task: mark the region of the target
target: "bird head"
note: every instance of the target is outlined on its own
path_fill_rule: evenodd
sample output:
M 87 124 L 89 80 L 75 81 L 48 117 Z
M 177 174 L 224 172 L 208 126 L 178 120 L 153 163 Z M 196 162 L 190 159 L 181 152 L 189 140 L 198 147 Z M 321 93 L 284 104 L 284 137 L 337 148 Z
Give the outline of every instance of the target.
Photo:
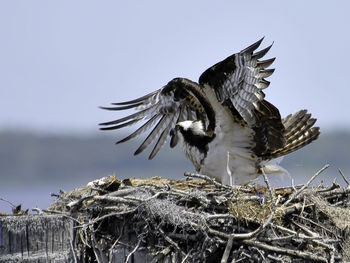
M 170 134 L 172 138 L 171 141 L 171 147 L 174 147 L 177 143 L 179 137 L 182 137 L 185 145 L 189 145 L 194 146 L 203 151 L 204 151 L 208 143 L 216 136 L 212 134 L 210 136 L 205 129 L 202 121 L 198 120 L 195 121 L 191 120 L 185 120 L 187 121 L 178 122 L 175 127 L 175 128 L 171 130 Z
M 190 120 L 185 120 L 187 121 L 178 122 L 175 127 L 173 131 L 173 133 L 175 133 L 180 132 L 183 136 L 187 135 L 200 136 L 205 136 L 206 134 L 205 130 L 204 129 L 202 121 L 198 120 L 194 121 Z

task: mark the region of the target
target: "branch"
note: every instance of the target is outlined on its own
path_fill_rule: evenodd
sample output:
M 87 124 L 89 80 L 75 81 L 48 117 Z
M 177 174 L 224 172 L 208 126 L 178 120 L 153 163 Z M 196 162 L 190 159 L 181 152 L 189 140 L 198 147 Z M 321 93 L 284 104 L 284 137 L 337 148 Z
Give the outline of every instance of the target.
M 128 263 L 130 257 L 136 252 L 139 247 L 141 243 L 141 239 L 139 239 L 136 245 L 132 251 L 128 254 L 124 262 L 127 263 Z
M 223 254 L 223 256 L 221 260 L 221 263 L 226 263 L 229 257 L 231 249 L 232 249 L 233 241 L 233 236 L 230 236 L 227 243 L 225 250 Z
M 338 171 L 341 175 L 343 179 L 346 183 L 348 188 L 349 188 L 350 184 L 350 183 L 346 177 L 345 176 L 340 168 L 338 168 Z
M 302 186 L 298 191 L 293 193 L 290 197 L 282 206 L 283 207 L 287 206 L 290 202 L 294 200 L 298 195 L 308 187 L 315 178 L 330 166 L 331 165 L 327 164 L 323 167 L 312 176 L 307 183 Z
M 220 188 L 231 189 L 230 187 L 222 184 L 216 181 L 216 180 L 205 175 L 201 175 L 201 174 L 185 172 L 184 175 L 185 176 L 187 177 L 198 178 L 209 182 Z
M 258 247 L 265 250 L 274 252 L 276 253 L 289 255 L 295 257 L 301 258 L 312 261 L 315 261 L 327 263 L 329 261 L 324 257 L 318 256 L 311 253 L 299 251 L 300 250 L 295 250 L 284 248 L 277 247 L 266 244 L 263 243 L 255 240 L 245 239 L 247 240 L 242 240 L 243 243 L 249 246 L 253 246 Z
M 264 179 L 264 180 L 266 184 L 270 194 L 270 198 L 273 199 L 275 195 L 273 190 L 270 185 L 269 181 L 266 174 L 265 173 L 264 169 L 263 168 L 262 166 L 260 170 L 262 171 L 262 172 Z

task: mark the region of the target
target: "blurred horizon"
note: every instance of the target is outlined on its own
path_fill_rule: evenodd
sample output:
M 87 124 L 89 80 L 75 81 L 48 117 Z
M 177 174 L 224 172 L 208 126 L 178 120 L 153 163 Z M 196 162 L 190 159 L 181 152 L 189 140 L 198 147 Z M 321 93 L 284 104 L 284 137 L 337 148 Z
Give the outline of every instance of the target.
M 85 134 L 38 134 L 18 130 L 16 131 L 0 131 L 0 197 L 17 204 L 23 204 L 23 208 L 33 208 L 37 206 L 41 208 L 47 208 L 55 199 L 50 197 L 50 193 L 57 193 L 62 189 L 69 192 L 74 188 L 83 186 L 93 180 L 113 174 L 122 179 L 133 177 L 146 178 L 157 176 L 173 179 L 184 180 L 183 172 L 194 172 L 193 166 L 183 153 L 180 146 L 172 149 L 166 144 L 158 155 L 151 161 L 147 159 L 149 151 L 136 156 L 133 153 L 145 136 L 117 146 L 113 143 L 127 135 L 123 132 L 117 133 Z M 275 186 L 291 186 L 291 178 L 295 179 L 295 184 L 303 184 L 318 170 L 328 162 L 331 166 L 322 175 L 318 177 L 314 184 L 320 184 L 331 185 L 335 177 L 340 185 L 345 185 L 337 169 L 341 168 L 346 177 L 350 175 L 350 164 L 349 160 L 350 150 L 346 142 L 350 141 L 350 131 L 336 131 L 323 134 L 319 139 L 307 146 L 286 156 L 280 165 L 288 170 L 291 177 L 273 175 L 269 176 L 271 184 Z M 11 212 L 10 206 L 5 202 L 0 200 L 0 212 Z M 256 183 L 265 184 L 260 178 Z

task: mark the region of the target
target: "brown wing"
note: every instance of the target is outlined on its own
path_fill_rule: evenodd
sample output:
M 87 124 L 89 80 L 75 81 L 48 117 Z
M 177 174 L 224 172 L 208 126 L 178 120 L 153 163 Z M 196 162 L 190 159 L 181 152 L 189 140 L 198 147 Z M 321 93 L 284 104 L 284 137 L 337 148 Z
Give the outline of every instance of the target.
M 280 114 L 278 109 L 264 99 L 265 95 L 262 90 L 268 87 L 270 83 L 264 79 L 274 73 L 274 69 L 267 69 L 273 62 L 275 58 L 264 60 L 260 60 L 269 50 L 271 46 L 254 53 L 254 51 L 261 45 L 262 39 L 242 51 L 231 56 L 209 68 L 199 77 L 199 84 L 203 86 L 208 85 L 215 90 L 217 98 L 224 106 L 228 107 L 235 116 L 249 126 L 255 133 L 256 146 L 253 150 L 259 157 L 284 146 L 285 142 L 284 133 L 284 127 L 282 123 Z
M 194 120 L 199 118 L 207 125 L 211 118 L 208 118 L 208 112 L 203 106 L 201 102 L 203 98 L 198 84 L 185 79 L 178 78 L 171 81 L 161 89 L 134 100 L 118 103 L 112 103 L 117 107 L 100 107 L 103 109 L 116 111 L 130 109 L 135 109 L 137 112 L 120 119 L 108 122 L 101 123 L 100 125 L 105 126 L 100 130 L 114 130 L 133 125 L 140 122 L 144 122 L 138 129 L 128 136 L 116 143 L 125 142 L 136 137 L 149 130 L 151 130 L 147 137 L 135 152 L 135 155 L 140 153 L 144 150 L 151 144 L 155 142 L 154 148 L 150 154 L 149 159 L 153 158 L 168 139 L 170 134 L 170 130 L 175 127 L 176 123 L 185 120 Z M 177 142 L 177 135 L 173 134 L 171 140 L 171 147 L 175 146 Z

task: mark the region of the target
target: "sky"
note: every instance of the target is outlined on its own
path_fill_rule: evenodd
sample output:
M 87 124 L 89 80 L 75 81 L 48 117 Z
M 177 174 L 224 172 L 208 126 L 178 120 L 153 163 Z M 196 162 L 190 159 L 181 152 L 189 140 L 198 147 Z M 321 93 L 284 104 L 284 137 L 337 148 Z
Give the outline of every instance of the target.
M 27 1 L 0 1 L 0 129 L 29 129 L 41 132 L 98 132 L 97 123 L 117 118 L 122 115 L 101 110 L 97 106 L 106 106 L 111 103 L 135 98 L 160 88 L 174 77 L 184 77 L 197 81 L 201 73 L 210 66 L 232 54 L 237 52 L 265 36 L 262 48 L 274 43 L 267 57 L 278 57 L 272 66 L 277 70 L 268 80 L 272 83 L 266 91 L 266 99 L 279 108 L 283 116 L 306 107 L 318 120 L 318 124 L 323 131 L 339 128 L 350 129 L 349 105 L 350 86 L 349 82 L 350 36 L 349 32 L 350 18 L 350 1 L 196 1 L 107 1 L 75 0 L 45 1 L 41 0 Z

